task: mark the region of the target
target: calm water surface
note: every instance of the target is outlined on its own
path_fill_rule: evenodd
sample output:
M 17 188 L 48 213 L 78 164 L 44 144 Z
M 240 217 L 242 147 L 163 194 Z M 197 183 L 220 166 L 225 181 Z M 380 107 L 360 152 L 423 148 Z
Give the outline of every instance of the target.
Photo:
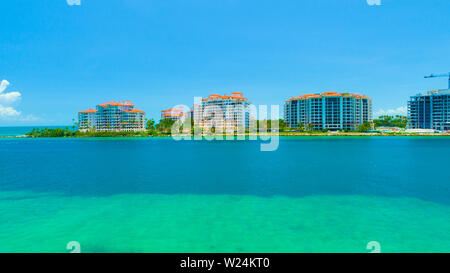
M 383 252 L 450 252 L 450 176 L 448 156 L 450 152 L 450 137 L 285 137 L 280 140 L 279 150 L 272 152 L 260 152 L 260 141 L 175 141 L 169 138 L 84 138 L 0 139 L 0 252 L 67 252 L 66 245 L 68 241 L 79 241 L 84 252 L 368 252 L 365 247 L 369 241 L 379 241 Z
M 15 127 L 0 127 L 0 136 L 20 136 L 25 135 L 30 132 L 35 128 L 42 129 L 49 128 L 47 129 L 66 128 L 72 129 L 72 126 L 17 126 Z

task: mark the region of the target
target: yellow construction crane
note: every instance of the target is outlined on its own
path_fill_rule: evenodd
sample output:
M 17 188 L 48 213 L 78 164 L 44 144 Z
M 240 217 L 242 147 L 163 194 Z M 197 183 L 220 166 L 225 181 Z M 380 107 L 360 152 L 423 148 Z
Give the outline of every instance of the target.
M 446 74 L 432 74 L 429 76 L 425 76 L 425 78 L 431 78 L 444 77 L 448 77 L 449 79 L 449 87 L 448 87 L 450 90 L 450 72 Z

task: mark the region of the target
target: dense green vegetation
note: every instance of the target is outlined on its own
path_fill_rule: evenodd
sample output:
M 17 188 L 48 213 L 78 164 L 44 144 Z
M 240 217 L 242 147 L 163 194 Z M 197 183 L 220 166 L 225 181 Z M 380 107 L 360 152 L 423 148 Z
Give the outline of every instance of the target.
M 154 119 L 150 119 L 146 121 L 146 124 L 148 132 L 152 134 L 156 133 L 156 128 L 155 121 Z
M 66 137 L 75 136 L 77 133 L 77 131 L 69 130 L 69 128 L 67 127 L 63 129 L 59 128 L 55 129 L 46 129 L 48 128 L 42 129 L 38 129 L 34 128 L 31 132 L 26 134 L 27 136 L 38 137 Z
M 357 129 L 358 132 L 367 132 L 373 129 L 372 127 L 372 123 L 366 121 L 364 122 L 362 123 L 364 124 L 359 125 Z
M 165 133 L 170 133 L 173 125 L 175 122 L 174 120 L 170 119 L 163 119 L 161 120 L 160 120 L 159 124 L 156 125 L 157 131 Z
M 375 128 L 376 127 L 395 127 L 406 128 L 407 122 L 407 117 L 399 115 L 393 116 L 383 115 L 385 116 L 381 116 L 377 119 L 374 119 Z
M 148 131 L 144 132 L 102 132 L 92 131 L 82 132 L 74 130 L 71 130 L 67 127 L 63 129 L 62 128 L 52 129 L 34 129 L 29 133 L 25 135 L 32 137 L 123 137 L 130 136 L 128 137 L 135 136 L 151 136 L 155 135 Z
M 314 130 L 314 128 L 312 124 L 308 124 L 306 125 L 303 123 L 299 123 L 298 122 L 297 127 L 295 130 L 300 132 L 315 133 L 325 133 L 329 131 L 327 129 L 321 130 Z
M 266 128 L 266 126 L 269 131 L 272 129 L 272 120 L 257 120 L 257 126 L 258 130 L 262 130 Z M 278 122 L 279 131 L 285 131 L 289 129 L 289 128 L 283 119 L 279 119 Z M 267 123 L 267 127 L 266 125 Z
M 26 135 L 32 137 L 118 137 L 149 136 L 162 136 L 170 134 L 171 128 L 174 122 L 167 119 L 161 120 L 159 124 L 155 123 L 154 119 L 146 120 L 147 131 L 143 132 L 101 132 L 93 130 L 89 130 L 85 132 L 83 132 L 76 130 L 78 124 L 76 124 L 69 129 L 69 127 L 64 128 L 50 129 L 47 128 L 43 129 L 34 129 Z

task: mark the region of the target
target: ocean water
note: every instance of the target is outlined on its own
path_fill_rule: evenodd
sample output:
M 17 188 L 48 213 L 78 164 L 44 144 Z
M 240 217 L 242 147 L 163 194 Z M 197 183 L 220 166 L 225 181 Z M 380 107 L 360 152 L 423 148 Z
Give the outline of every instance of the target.
M 450 137 L 281 137 L 278 150 L 271 152 L 260 152 L 260 141 L 175 141 L 169 138 L 51 138 L 29 139 L 0 138 L 0 252 L 70 252 L 65 247 L 70 240 L 80 242 L 82 252 L 370 252 L 366 248 L 368 241 L 379 241 L 381 252 L 450 252 L 450 173 L 448 169 L 448 156 L 450 152 Z
M 48 129 L 65 128 L 70 128 L 73 126 L 23 126 L 1 127 L 0 125 L 0 136 L 20 136 L 25 135 L 33 130 L 33 128 L 43 129 L 48 128 Z

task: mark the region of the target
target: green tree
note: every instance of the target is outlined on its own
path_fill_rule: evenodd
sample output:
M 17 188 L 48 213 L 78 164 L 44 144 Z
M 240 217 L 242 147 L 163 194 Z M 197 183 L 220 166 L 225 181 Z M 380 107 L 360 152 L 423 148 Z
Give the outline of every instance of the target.
M 269 132 L 272 128 L 272 120 L 268 120 L 262 119 L 264 120 L 257 120 L 257 126 L 260 131 L 266 129 L 266 127 Z M 288 127 L 284 120 L 283 119 L 279 119 L 278 121 L 278 125 L 279 131 L 284 131 L 288 129 Z
M 395 127 L 406 128 L 407 122 L 407 117 L 405 116 L 398 115 L 394 116 L 384 115 L 374 119 L 374 123 L 375 127 Z
M 361 132 L 366 132 L 371 130 L 372 128 L 372 124 L 370 122 L 366 121 L 364 122 L 360 125 L 358 127 L 358 131 Z
M 166 133 L 170 133 L 172 126 L 175 122 L 174 120 L 170 119 L 161 119 L 158 125 L 156 125 L 158 131 Z
M 147 130 L 150 132 L 155 132 L 156 129 L 155 124 L 155 120 L 153 119 L 148 119 L 146 123 L 147 127 Z
M 75 119 L 72 119 L 73 123 L 72 130 L 75 131 L 75 130 L 78 126 L 78 121 L 77 123 Z
M 285 121 L 283 120 L 285 119 L 279 119 L 279 131 L 281 131 L 282 132 L 287 130 L 288 128 L 288 127 Z

